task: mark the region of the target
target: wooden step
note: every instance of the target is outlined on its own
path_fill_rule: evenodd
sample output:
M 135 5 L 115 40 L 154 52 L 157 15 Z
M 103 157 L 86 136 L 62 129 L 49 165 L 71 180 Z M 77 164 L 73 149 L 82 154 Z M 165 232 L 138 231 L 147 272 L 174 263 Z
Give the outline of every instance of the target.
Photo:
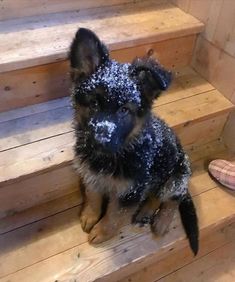
M 24 68 L 58 61 L 66 59 L 69 46 L 73 37 L 79 26 L 87 27 L 95 31 L 102 40 L 109 46 L 111 50 L 116 50 L 164 40 L 198 33 L 202 30 L 203 24 L 191 16 L 183 12 L 178 8 L 167 3 L 159 4 L 151 0 L 139 3 L 123 5 L 113 7 L 90 9 L 87 11 L 82 11 L 81 14 L 75 12 L 22 19 L 15 21 L 7 21 L 1 23 L 1 46 L 0 50 L 1 54 L 0 67 L 1 72 Z
M 161 238 L 154 238 L 147 227 L 140 228 L 127 225 L 122 228 L 119 236 L 97 247 L 90 246 L 87 242 L 87 234 L 83 233 L 80 227 L 77 215 L 80 205 L 17 229 L 13 230 L 1 235 L 0 240 L 0 282 L 12 281 L 36 282 L 49 281 L 119 281 L 128 277 L 125 281 L 131 278 L 136 278 L 135 273 L 155 264 L 153 272 L 160 278 L 176 267 L 180 267 L 190 262 L 195 261 L 231 241 L 235 233 L 234 225 L 235 219 L 235 204 L 233 195 L 212 180 L 205 169 L 204 157 L 193 162 L 193 174 L 190 187 L 198 212 L 201 236 L 201 247 L 198 256 L 194 259 L 190 251 L 177 214 L 167 235 Z M 150 277 L 140 273 L 139 276 L 147 280 L 131 280 L 134 281 L 154 281 L 146 278 Z M 173 262 L 171 258 L 177 252 L 182 255 Z M 231 157 L 225 151 L 222 156 Z M 164 264 L 168 256 L 168 266 Z M 214 152 L 211 157 L 217 156 Z M 198 151 L 193 153 L 198 156 Z
M 175 282 L 190 281 L 194 282 L 203 281 L 230 282 L 234 281 L 235 275 L 235 251 L 235 223 L 232 223 L 209 236 L 201 237 L 201 247 L 206 252 L 194 259 L 187 247 L 175 252 L 174 251 L 167 257 L 149 266 L 144 267 L 139 271 L 128 276 L 123 279 L 119 280 L 119 282 L 131 282 L 129 281 L 140 282 L 144 281 L 147 282 L 157 281 L 164 282 Z
M 63 97 L 68 95 L 69 81 L 67 55 L 69 46 L 78 27 L 86 27 L 94 30 L 107 45 L 111 51 L 111 56 L 120 61 L 131 61 L 137 56 L 142 56 L 151 51 L 165 66 L 172 69 L 188 65 L 191 59 L 193 49 L 196 36 L 203 28 L 203 24 L 191 16 L 165 1 L 160 1 L 147 0 L 127 4 L 83 10 L 79 12 L 69 12 L 39 16 L 0 22 L 0 79 L 1 83 L 0 92 L 0 112 Z
M 71 126 L 72 118 L 72 111 L 67 97 L 59 100 L 52 101 L 39 105 L 0 114 L 0 168 L 2 172 L 0 176 L 0 219 L 31 207 L 75 192 L 77 188 L 77 178 L 71 166 L 73 155 L 74 134 Z M 163 94 L 155 104 L 153 111 L 164 119 L 178 132 L 183 144 L 188 145 L 200 145 L 217 139 L 220 135 L 225 121 L 229 113 L 233 109 L 233 105 L 227 100 L 207 82 L 201 78 L 192 70 L 187 68 L 179 72 L 174 84 L 167 94 Z
M 59 0 L 48 1 L 42 0 L 26 0 L 20 1 L 9 0 L 5 1 L 0 1 L 0 20 L 3 20 L 19 18 L 46 14 L 63 12 L 70 11 L 74 11 L 79 12 L 80 10 L 98 7 L 110 6 L 127 3 L 133 3 L 133 0 L 113 0 L 109 1 L 101 0 L 87 0 L 89 1 L 79 0 L 80 1 L 74 0 L 65 1 Z M 164 2 L 162 0 L 158 0 L 158 2 Z

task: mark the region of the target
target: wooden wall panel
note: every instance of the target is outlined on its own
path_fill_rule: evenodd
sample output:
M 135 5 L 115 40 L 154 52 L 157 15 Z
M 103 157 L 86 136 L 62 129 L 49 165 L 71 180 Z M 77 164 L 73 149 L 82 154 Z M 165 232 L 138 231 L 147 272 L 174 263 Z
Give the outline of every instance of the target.
M 234 81 L 235 75 L 235 0 L 172 0 L 172 2 L 180 7 L 180 8 L 194 16 L 200 20 L 205 24 L 205 31 L 199 36 L 193 57 L 192 64 L 194 68 L 220 91 L 221 93 L 235 104 L 235 85 Z M 224 138 L 225 142 L 231 150 L 235 151 L 234 133 L 235 129 L 235 113 L 232 113 L 229 118 L 224 131 Z

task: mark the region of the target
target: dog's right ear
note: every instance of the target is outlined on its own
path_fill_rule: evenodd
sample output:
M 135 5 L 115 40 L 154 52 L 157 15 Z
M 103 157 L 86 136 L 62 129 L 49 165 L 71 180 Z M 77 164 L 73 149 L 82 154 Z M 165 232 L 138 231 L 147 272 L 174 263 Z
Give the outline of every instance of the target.
M 72 43 L 70 48 L 70 52 L 69 56 L 71 69 L 71 77 L 73 82 L 81 82 L 95 72 L 98 67 L 106 62 L 109 58 L 109 54 L 107 48 L 91 30 L 83 28 L 80 28 L 77 32 L 75 37 Z

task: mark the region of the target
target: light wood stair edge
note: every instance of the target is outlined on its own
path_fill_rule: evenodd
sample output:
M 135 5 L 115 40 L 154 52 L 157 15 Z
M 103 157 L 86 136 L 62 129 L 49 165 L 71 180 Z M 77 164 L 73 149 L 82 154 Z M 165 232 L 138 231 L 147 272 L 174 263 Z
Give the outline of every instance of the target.
M 8 173 L 8 180 L 0 183 L 1 199 L 0 218 L 12 215 L 30 207 L 62 197 L 76 191 L 77 183 L 76 176 L 70 164 L 73 158 L 73 152 L 72 148 L 73 142 L 73 132 L 36 142 L 34 143 L 1 153 L 2 158 L 0 167 Z M 199 125 L 198 132 L 204 136 L 203 130 L 216 124 L 212 118 L 206 127 L 202 123 L 184 126 L 179 130 L 179 136 L 187 136 L 192 134 Z M 13 165 L 9 165 L 9 169 L 7 169 L 6 164 L 3 160 L 3 153 L 9 160 L 17 155 L 20 161 Z M 220 136 L 221 125 L 219 130 L 212 134 L 210 141 L 214 140 Z M 160 100 L 158 104 L 169 106 L 167 95 L 164 102 Z M 3 120 L 7 120 L 7 115 L 2 115 Z M 225 118 L 221 116 L 222 126 Z M 183 94 L 183 97 L 186 97 L 184 91 L 179 93 Z M 208 90 L 208 86 L 204 85 L 203 88 Z M 53 106 L 58 106 L 55 100 Z M 42 187 L 37 184 L 42 182 Z M 194 134 L 196 140 L 198 136 Z M 65 137 L 70 135 L 70 139 Z M 56 151 L 54 148 L 57 143 Z M 23 150 L 20 155 L 21 148 Z M 33 189 L 34 193 L 30 193 Z M 33 107 L 34 111 L 37 108 Z M 49 148 L 52 144 L 52 149 Z M 190 140 L 194 143 L 193 139 Z M 198 97 L 193 95 L 192 97 Z
M 150 253 L 149 255 L 143 256 L 139 259 L 134 261 L 133 263 L 129 263 L 125 265 L 119 269 L 114 272 L 111 272 L 104 275 L 91 280 L 90 281 L 98 282 L 103 281 L 101 282 L 117 281 L 124 278 L 128 275 L 132 274 L 141 269 L 142 267 L 156 263 L 156 267 L 158 267 L 158 262 L 166 258 L 171 254 L 172 250 L 176 251 L 181 252 L 187 248 L 187 240 L 184 238 L 180 238 L 179 240 L 169 245 L 164 249 L 162 253 Z M 219 223 L 214 224 L 207 229 L 200 229 L 200 237 L 208 237 L 220 230 L 222 230 L 228 226 L 235 223 L 235 214 L 231 218 L 227 218 L 223 220 Z M 65 282 L 70 281 L 67 279 L 75 279 L 73 278 L 80 275 L 67 273 L 58 278 L 58 282 Z
M 3 151 L 1 154 L 2 158 L 2 162 L 1 166 L 4 172 L 4 176 L 2 176 L 0 187 L 8 183 L 9 184 L 29 176 L 32 175 L 37 175 L 48 171 L 52 169 L 63 167 L 70 163 L 73 158 L 73 148 L 74 140 L 72 131 L 70 130 L 60 134 L 58 136 L 47 138 L 44 140 L 37 141 L 27 145 L 20 147 L 13 148 L 12 150 Z M 219 111 L 212 114 L 204 113 L 206 116 L 200 116 L 187 120 L 182 119 L 180 123 L 174 125 L 173 128 L 179 129 L 180 134 L 183 134 L 181 130 L 188 130 L 190 124 L 197 126 L 197 121 L 206 120 L 219 115 Z M 21 152 L 26 157 L 14 163 L 3 164 L 4 156 L 11 159 L 17 151 Z M 227 102 L 226 99 L 221 97 L 222 100 L 226 101 L 225 107 L 221 112 L 221 114 L 226 114 L 225 118 L 234 107 L 232 104 Z M 175 113 L 173 109 L 172 116 L 172 122 L 168 121 L 170 125 L 175 122 Z M 156 111 L 161 117 L 160 110 L 160 106 Z M 171 112 L 171 104 L 166 106 L 169 107 Z M 193 100 L 195 101 L 195 97 L 193 96 Z M 163 110 L 161 114 L 165 114 Z M 22 166 L 23 162 L 25 166 Z M 165 108 L 163 104 L 163 109 Z M 211 95 L 212 99 L 213 95 Z
M 4 201 L 4 205 L 8 204 L 9 208 L 6 208 L 5 216 L 1 218 L 0 225 L 0 235 L 49 216 L 66 210 L 81 204 L 83 200 L 79 187 L 79 182 L 78 178 L 74 173 L 72 167 L 69 166 L 43 175 L 35 176 L 27 181 L 23 181 L 12 186 L 6 186 L 8 192 L 11 188 L 13 190 L 12 195 L 8 193 L 8 197 Z M 228 157 L 225 146 L 220 139 L 207 144 L 198 146 L 192 145 L 187 146 L 186 150 L 190 157 L 192 164 L 192 168 L 194 173 L 191 182 L 194 186 L 197 181 L 201 182 L 205 181 L 205 177 L 200 176 L 202 170 L 205 165 L 203 159 L 207 160 L 211 156 L 223 158 Z M 35 182 L 37 187 L 37 183 L 41 183 L 43 185 L 38 189 L 36 201 L 31 191 L 36 189 L 34 187 Z M 62 185 L 60 193 L 55 192 L 51 193 L 51 187 L 57 186 L 59 182 Z M 207 188 L 210 189 L 216 186 L 215 182 L 211 180 Z M 192 192 L 192 195 L 197 195 L 201 193 L 201 190 L 196 190 Z M 18 202 L 14 199 L 19 198 L 20 206 L 16 204 Z M 15 195 L 15 191 L 19 191 L 20 194 Z M 33 205 L 32 207 L 28 207 L 27 202 L 30 202 L 30 206 Z M 47 179 L 51 179 L 50 183 Z M 27 204 L 23 204 L 25 200 Z M 23 188 L 22 193 L 20 190 Z M 197 172 L 195 176 L 195 171 Z
M 62 61 L 60 62 L 54 63 L 17 70 L 4 73 L 0 73 L 0 80 L 3 86 L 0 90 L 0 112 L 8 111 L 17 108 L 25 107 L 29 105 L 36 104 L 63 97 L 69 95 L 69 90 L 71 85 L 69 73 L 69 61 Z M 196 35 L 189 35 L 189 36 L 177 38 L 165 41 L 149 44 L 142 45 L 134 47 L 111 51 L 110 57 L 120 62 L 132 62 L 134 57 L 142 57 L 148 53 L 151 52 L 155 58 L 161 62 L 165 67 L 174 71 L 179 68 L 189 65 L 192 55 L 194 43 L 195 43 Z M 24 80 L 24 84 L 20 82 Z
M 28 26 L 28 30 L 9 33 L 5 33 L 0 34 L 2 45 L 2 49 L 0 49 L 3 54 L 0 61 L 0 72 L 5 72 L 18 69 L 55 62 L 59 60 L 63 60 L 67 57 L 68 47 L 78 26 L 86 26 L 96 31 L 101 38 L 109 46 L 111 50 L 115 50 L 164 40 L 199 33 L 203 28 L 203 24 L 191 16 L 183 12 L 178 8 L 170 4 L 156 4 L 155 1 L 149 0 L 142 3 L 139 2 L 134 5 L 136 11 L 141 11 L 137 21 L 143 28 L 143 33 L 136 29 L 136 25 L 130 26 L 131 21 L 126 18 L 126 25 L 131 28 L 128 35 L 127 33 L 128 29 L 125 25 L 125 20 L 120 18 L 118 12 L 115 17 L 116 26 L 118 20 L 124 24 L 125 34 L 121 32 L 122 28 L 119 26 L 114 28 L 110 33 L 103 33 L 101 24 L 96 24 L 88 21 L 86 22 L 82 21 L 83 24 L 79 24 L 67 25 L 65 30 L 61 25 L 61 29 L 67 32 L 64 36 L 64 41 L 59 38 L 61 35 L 58 25 L 56 28 L 48 27 L 37 28 L 34 30 Z M 154 7 L 165 10 L 168 14 L 169 18 L 174 18 L 174 12 L 177 19 L 177 25 L 173 20 L 169 21 L 165 25 L 160 23 L 165 20 L 165 16 L 161 19 L 158 12 L 153 18 Z M 4 45 L 4 41 L 9 42 L 11 37 L 14 37 L 16 46 L 21 46 L 23 39 L 24 42 L 22 50 L 18 48 L 8 49 L 8 43 Z M 146 12 L 151 14 L 152 20 L 146 24 L 144 18 L 149 18 L 149 16 L 143 17 L 143 9 L 147 7 Z M 97 10 L 99 17 L 101 12 L 105 18 L 108 12 L 102 8 Z M 120 9 L 122 15 L 126 8 L 129 14 L 130 13 L 132 5 L 126 4 L 124 10 Z M 5 27 L 10 28 L 10 24 L 8 22 Z M 116 14 L 115 9 L 112 16 L 111 12 L 111 18 Z M 49 36 L 47 39 L 39 36 L 45 36 Z M 107 24 L 107 19 L 105 19 L 105 27 Z M 138 17 L 133 12 L 132 13 L 133 16 Z M 52 44 L 48 42 L 48 40 L 52 40 Z M 120 33 L 119 37 L 116 33 Z M 14 26 L 17 26 L 14 21 Z M 49 17 L 50 21 L 52 22 L 51 18 Z M 109 24 L 110 27 L 114 25 Z M 114 9 L 112 6 L 110 9 Z M 20 29 L 20 23 L 18 25 Z M 94 22 L 94 14 L 93 19 Z
M 133 3 L 135 0 L 112 0 L 107 2 L 106 0 L 94 1 L 80 1 L 74 0 L 66 1 L 66 3 L 61 3 L 61 1 L 52 1 L 53 3 L 48 2 L 36 1 L 25 0 L 21 2 L 19 8 L 14 0 L 9 0 L 7 1 L 1 1 L 0 6 L 0 17 L 1 21 L 16 19 L 24 17 L 37 16 L 45 14 L 51 14 L 55 13 L 73 11 L 100 7 L 120 5 L 120 4 Z M 164 2 L 167 0 L 156 0 L 159 2 Z
M 131 282 L 129 281 L 140 282 L 144 281 L 148 282 L 152 281 L 153 282 L 162 281 L 166 282 L 184 280 L 189 281 L 193 278 L 195 282 L 200 277 L 204 281 L 208 281 L 208 277 L 204 279 L 205 272 L 210 271 L 211 267 L 210 259 L 215 253 L 220 253 L 225 247 L 229 256 L 227 263 L 231 262 L 233 256 L 235 231 L 235 223 L 232 223 L 220 229 L 212 235 L 205 236 L 201 236 L 200 244 L 203 251 L 197 257 L 193 258 L 187 247 L 184 248 L 178 251 L 172 251 L 170 255 L 150 265 L 147 265 L 138 271 L 125 277 L 124 279 L 118 280 L 118 282 Z M 221 268 L 225 268 L 223 272 L 227 272 L 229 277 L 228 269 L 221 264 L 221 258 L 218 254 L 217 260 L 213 266 L 216 271 L 214 278 L 210 277 L 211 281 L 215 281 L 216 277 L 220 279 L 221 274 L 218 275 L 217 269 L 218 267 L 218 257 L 220 261 L 219 264 Z M 185 273 L 189 275 L 186 279 Z M 231 267 L 233 267 L 234 264 L 232 262 Z M 187 272 L 190 268 L 191 272 Z M 231 250 L 229 251 L 227 247 Z
M 35 281 L 42 281 L 47 277 L 48 281 L 54 280 L 63 281 L 71 281 L 71 279 L 78 279 L 78 281 L 100 281 L 95 279 L 102 278 L 102 281 L 116 281 L 121 278 L 125 277 L 126 273 L 130 274 L 143 266 L 143 264 L 150 264 L 157 261 L 162 258 L 174 249 L 178 250 L 188 245 L 178 219 L 175 223 L 178 227 L 175 229 L 171 229 L 170 233 L 163 238 L 156 241 L 151 239 L 151 234 L 145 232 L 140 234 L 135 230 L 131 231 L 129 227 L 125 227 L 122 231 L 122 239 L 117 241 L 117 238 L 104 244 L 97 248 L 90 246 L 84 242 L 79 245 L 74 245 L 70 248 L 47 258 L 34 263 L 30 259 L 30 265 L 8 275 L 0 281 L 21 281 L 22 277 L 28 282 L 33 275 Z M 196 205 L 200 205 L 199 212 L 199 217 L 201 224 L 201 236 L 205 236 L 208 234 L 214 234 L 217 230 L 226 226 L 235 220 L 235 209 L 234 202 L 230 195 L 225 191 L 220 188 L 214 188 L 195 197 Z M 45 232 L 45 237 L 49 239 L 48 246 L 50 250 L 50 241 L 52 240 L 56 243 L 56 237 L 48 238 Z M 201 209 L 201 199 L 205 199 L 202 202 L 206 209 Z M 74 237 L 79 236 L 77 229 L 75 229 Z M 63 238 L 63 233 L 58 233 L 61 239 Z M 40 239 L 39 244 L 47 243 Z M 203 218 L 209 213 L 209 219 Z M 8 259 L 15 261 L 11 255 Z M 227 211 L 222 212 L 225 206 Z M 76 258 L 78 253 L 80 253 L 80 257 Z M 83 235 L 85 234 L 80 235 L 84 241 Z M 215 201 L 210 201 L 211 197 Z M 176 225 L 172 224 L 172 228 Z M 219 211 L 224 214 L 219 214 Z M 34 248 L 37 247 L 37 243 Z

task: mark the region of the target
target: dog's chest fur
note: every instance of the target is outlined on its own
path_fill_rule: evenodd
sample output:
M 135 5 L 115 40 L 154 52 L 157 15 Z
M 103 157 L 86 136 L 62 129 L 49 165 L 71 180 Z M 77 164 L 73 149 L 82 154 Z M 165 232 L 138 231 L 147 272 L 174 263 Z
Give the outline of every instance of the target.
M 89 188 L 101 193 L 108 194 L 111 192 L 113 193 L 114 191 L 118 194 L 122 194 L 126 191 L 133 185 L 133 181 L 130 179 L 121 178 L 115 177 L 114 176 L 110 174 L 96 173 L 90 169 L 88 164 L 86 162 L 82 161 L 78 155 L 74 160 L 74 166 L 79 175 L 81 176 L 84 182 Z

